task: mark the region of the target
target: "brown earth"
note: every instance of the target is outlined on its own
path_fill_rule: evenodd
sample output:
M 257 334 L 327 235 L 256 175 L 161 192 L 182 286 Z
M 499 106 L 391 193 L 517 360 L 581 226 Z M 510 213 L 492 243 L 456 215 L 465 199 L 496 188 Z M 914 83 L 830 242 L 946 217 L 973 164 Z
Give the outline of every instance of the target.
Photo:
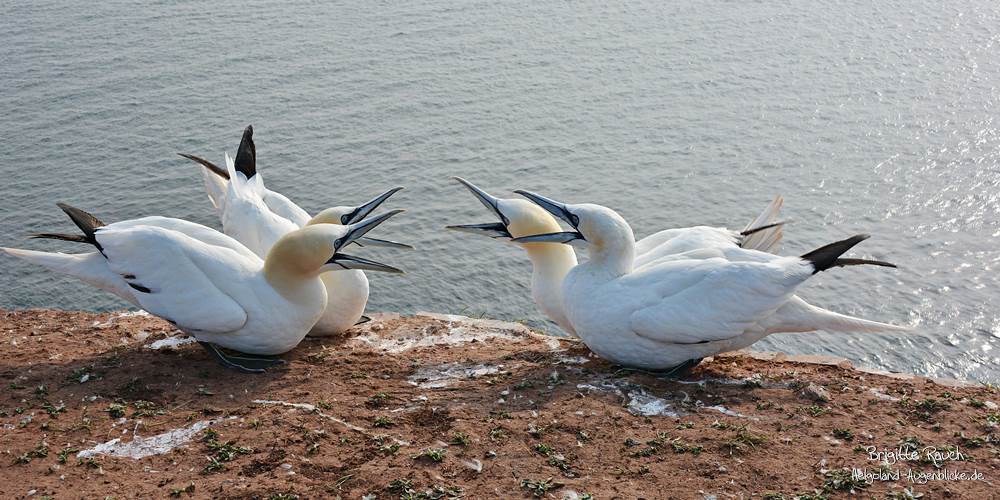
M 680 381 L 616 367 L 595 359 L 579 343 L 537 335 L 520 325 L 455 317 L 381 315 L 341 337 L 306 341 L 286 357 L 289 365 L 262 375 L 239 374 L 219 367 L 195 344 L 154 351 L 145 346 L 175 334 L 169 323 L 139 315 L 28 310 L 0 313 L 3 354 L 0 370 L 5 396 L 0 399 L 0 498 L 71 498 L 453 498 L 696 498 L 875 498 L 905 498 L 904 487 L 925 498 L 991 498 L 998 479 L 996 392 L 987 386 L 950 387 L 920 378 L 897 378 L 854 370 L 847 363 L 824 365 L 771 356 L 728 356 L 707 360 Z M 870 460 L 866 446 L 880 451 L 916 449 L 885 470 L 902 472 L 899 480 L 851 481 L 851 468 L 879 470 L 879 460 Z M 978 480 L 939 479 L 909 483 L 906 473 L 982 473 Z M 141 443 L 157 454 L 138 459 L 123 455 Z M 101 453 L 82 452 L 118 438 Z

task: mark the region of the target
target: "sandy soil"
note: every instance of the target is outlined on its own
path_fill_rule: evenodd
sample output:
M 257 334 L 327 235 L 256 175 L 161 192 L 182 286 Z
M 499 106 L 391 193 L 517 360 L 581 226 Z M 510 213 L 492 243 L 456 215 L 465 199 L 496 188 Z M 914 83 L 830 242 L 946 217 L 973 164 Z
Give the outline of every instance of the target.
M 240 374 L 217 367 L 195 343 L 153 350 L 149 346 L 176 334 L 169 324 L 143 315 L 32 310 L 0 313 L 3 354 L 0 370 L 5 395 L 0 401 L 0 497 L 5 498 L 440 498 L 796 498 L 991 498 L 998 479 L 996 392 L 990 387 L 949 387 L 918 378 L 900 379 L 853 370 L 847 365 L 823 365 L 742 355 L 709 359 L 680 381 L 620 368 L 592 358 L 584 346 L 534 334 L 521 325 L 447 317 L 382 315 L 342 337 L 307 341 L 286 357 L 289 365 L 260 376 Z M 888 458 L 885 481 L 852 479 L 852 468 L 876 474 Z M 958 472 L 981 477 L 956 480 Z

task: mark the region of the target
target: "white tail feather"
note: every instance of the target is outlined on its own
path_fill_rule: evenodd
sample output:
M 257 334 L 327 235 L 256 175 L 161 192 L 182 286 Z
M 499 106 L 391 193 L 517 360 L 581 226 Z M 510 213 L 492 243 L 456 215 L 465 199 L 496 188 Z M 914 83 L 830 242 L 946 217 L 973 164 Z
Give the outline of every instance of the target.
M 0 247 L 0 249 L 8 254 L 34 264 L 42 266 L 58 273 L 67 274 L 93 286 L 109 292 L 135 305 L 139 306 L 130 289 L 123 278 L 109 269 L 105 257 L 98 252 L 94 252 L 82 254 L 69 254 Z
M 754 233 L 745 237 L 741 245 L 744 248 L 757 250 L 771 253 L 775 253 L 778 251 L 782 237 L 782 225 L 771 228 Z M 774 199 L 764 210 L 761 214 L 746 226 L 743 230 L 743 232 L 778 222 L 778 216 L 783 203 L 783 197 L 778 194 Z
M 780 308 L 764 322 L 768 334 L 775 333 L 809 332 L 819 330 L 831 332 L 858 333 L 893 332 L 912 331 L 911 327 L 901 326 L 878 322 L 850 316 L 831 311 L 809 304 L 799 297 L 792 297 L 792 299 Z
M 202 174 L 207 195 L 214 208 L 216 209 L 217 214 L 221 216 L 225 209 L 225 203 L 228 181 L 214 173 L 206 167 L 202 167 Z

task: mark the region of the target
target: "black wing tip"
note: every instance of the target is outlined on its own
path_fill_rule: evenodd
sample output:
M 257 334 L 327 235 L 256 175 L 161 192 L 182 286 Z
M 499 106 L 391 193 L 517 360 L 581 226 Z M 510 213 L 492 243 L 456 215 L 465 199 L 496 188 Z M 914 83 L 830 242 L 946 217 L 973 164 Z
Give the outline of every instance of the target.
M 88 239 L 84 236 L 80 235 L 61 233 L 33 233 L 28 236 L 29 239 L 49 239 L 66 241 L 75 242 L 90 243 Z
M 810 262 L 814 268 L 813 274 L 824 271 L 833 267 L 837 267 L 844 264 L 838 264 L 838 260 L 847 261 L 839 257 L 856 245 L 869 238 L 870 234 L 859 234 L 849 238 L 835 242 L 829 244 L 802 255 L 801 258 Z
M 248 180 L 256 174 L 256 158 L 255 145 L 253 139 L 253 129 L 252 125 L 248 125 L 244 130 L 234 163 L 235 163 L 235 169 L 243 174 Z
M 76 224 L 83 234 L 86 240 L 100 250 L 103 249 L 96 240 L 95 233 L 97 229 L 107 225 L 91 214 L 83 210 L 62 202 L 57 202 L 57 206 Z
M 224 169 L 205 159 L 198 156 L 184 153 L 176 153 L 180 156 L 197 163 L 206 168 L 214 174 L 227 180 L 230 179 L 228 172 Z

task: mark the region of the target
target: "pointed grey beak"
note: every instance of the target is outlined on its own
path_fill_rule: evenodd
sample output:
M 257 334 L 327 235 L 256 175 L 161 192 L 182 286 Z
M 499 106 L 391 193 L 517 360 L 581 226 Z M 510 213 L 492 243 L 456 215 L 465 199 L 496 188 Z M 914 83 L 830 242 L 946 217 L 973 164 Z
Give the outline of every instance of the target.
M 512 237 L 504 223 L 496 223 L 471 224 L 461 225 L 452 225 L 446 226 L 446 229 L 454 230 L 479 235 L 484 235 L 496 239 L 509 239 Z
M 360 247 L 377 247 L 412 250 L 414 247 L 410 245 L 389 240 L 367 237 L 363 237 L 354 242 L 354 243 Z
M 515 190 L 514 192 L 521 195 L 550 213 L 566 222 L 576 230 L 579 224 L 579 217 L 572 213 L 565 204 L 545 197 L 535 193 L 523 190 Z M 512 242 L 519 243 L 544 242 L 564 243 L 569 244 L 576 240 L 580 240 L 587 241 L 579 231 L 568 231 L 535 235 L 513 239 Z
M 397 187 L 384 192 L 373 199 L 359 206 L 349 213 L 341 216 L 341 224 L 346 225 L 352 224 L 363 220 L 373 211 L 395 193 L 403 189 L 403 187 Z
M 569 244 L 575 240 L 585 240 L 582 234 L 576 231 L 568 231 L 564 232 L 548 233 L 523 237 L 517 238 L 510 240 L 514 243 L 532 243 L 539 242 L 558 243 Z
M 397 274 L 404 274 L 404 271 L 395 267 L 380 263 L 372 260 L 345 254 L 337 253 L 328 263 L 338 265 L 344 269 L 366 270 L 392 273 Z
M 335 241 L 334 245 L 335 251 L 339 251 L 340 249 L 362 237 L 368 232 L 376 227 L 391 217 L 403 212 L 405 210 L 398 209 L 380 215 L 376 217 L 353 224 L 347 226 L 348 230 L 345 235 Z
M 505 227 L 510 224 L 509 219 L 499 210 L 499 200 L 493 196 L 464 179 L 459 177 L 452 177 L 462 184 L 473 193 L 480 202 L 494 213 L 501 221 Z
M 535 193 L 523 190 L 515 190 L 514 192 L 523 196 L 537 205 L 549 212 L 553 215 L 565 221 L 575 229 L 578 229 L 579 218 L 570 212 L 565 203 L 558 202 Z
M 340 253 L 340 249 L 360 239 L 368 232 L 390 218 L 405 211 L 403 210 L 394 210 L 349 226 L 346 234 L 334 242 L 335 253 L 326 263 L 335 264 L 345 269 L 369 270 L 402 274 L 402 270 L 391 266 L 367 259 Z

